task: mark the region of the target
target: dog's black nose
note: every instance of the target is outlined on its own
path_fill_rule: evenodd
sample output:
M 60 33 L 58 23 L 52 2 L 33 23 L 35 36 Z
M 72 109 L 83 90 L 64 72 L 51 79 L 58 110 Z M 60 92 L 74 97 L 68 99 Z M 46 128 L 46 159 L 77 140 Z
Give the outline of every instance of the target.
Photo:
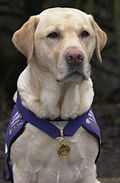
M 82 52 L 80 50 L 72 49 L 73 50 L 69 50 L 65 55 L 66 62 L 71 65 L 80 65 L 83 60 L 84 60 L 84 56 Z

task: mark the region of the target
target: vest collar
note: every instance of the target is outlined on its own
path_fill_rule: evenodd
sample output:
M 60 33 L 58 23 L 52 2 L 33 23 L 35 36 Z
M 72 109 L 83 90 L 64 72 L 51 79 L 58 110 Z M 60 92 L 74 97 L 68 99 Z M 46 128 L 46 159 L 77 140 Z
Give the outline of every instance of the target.
M 24 107 L 21 102 L 21 98 L 20 97 L 19 92 L 17 92 L 17 100 L 16 104 L 20 113 L 24 119 L 24 120 L 38 128 L 50 136 L 50 137 L 55 138 L 59 137 L 61 136 L 60 131 L 60 129 L 58 128 L 53 124 L 46 120 L 39 118 L 32 112 Z M 86 119 L 87 119 L 89 114 L 90 114 L 91 109 L 89 109 L 89 110 L 80 116 L 74 119 L 70 119 L 70 120 L 64 128 L 63 131 L 63 135 L 66 136 L 73 136 L 78 129 L 79 129 L 82 124 L 83 126 L 85 122 L 86 124 Z

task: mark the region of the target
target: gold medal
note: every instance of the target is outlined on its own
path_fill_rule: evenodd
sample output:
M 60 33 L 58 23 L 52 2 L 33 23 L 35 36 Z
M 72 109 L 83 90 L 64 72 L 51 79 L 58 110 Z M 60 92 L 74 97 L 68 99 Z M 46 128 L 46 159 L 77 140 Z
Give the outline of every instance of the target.
M 59 131 L 61 132 L 60 143 L 60 144 L 57 150 L 57 153 L 59 157 L 68 157 L 70 154 L 71 150 L 69 146 L 64 143 L 63 144 L 64 139 L 63 130 Z
M 70 153 L 71 150 L 69 146 L 63 143 L 59 146 L 59 147 L 57 151 L 58 156 L 61 157 L 67 157 L 71 154 Z

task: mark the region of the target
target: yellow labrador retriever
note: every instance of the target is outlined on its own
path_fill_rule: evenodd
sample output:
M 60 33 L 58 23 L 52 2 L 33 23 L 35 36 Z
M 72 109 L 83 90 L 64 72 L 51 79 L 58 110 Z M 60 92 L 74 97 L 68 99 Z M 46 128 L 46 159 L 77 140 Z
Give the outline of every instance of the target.
M 17 183 L 96 183 L 100 182 L 96 178 L 96 167 L 95 162 L 99 149 L 98 143 L 95 137 L 86 130 L 84 124 L 78 126 L 73 135 L 65 135 L 63 131 L 69 120 L 73 119 L 71 126 L 68 125 L 69 131 L 74 130 L 74 124 L 77 117 L 83 117 L 88 110 L 93 119 L 93 113 L 89 110 L 93 101 L 93 97 L 94 95 L 92 82 L 90 78 L 91 71 L 90 64 L 90 60 L 94 51 L 95 51 L 100 63 L 102 61 L 100 52 L 103 48 L 106 42 L 107 37 L 94 20 L 92 16 L 85 13 L 79 10 L 70 8 L 52 8 L 44 11 L 38 15 L 30 17 L 30 18 L 13 36 L 12 40 L 18 50 L 27 57 L 28 65 L 19 77 L 17 85 L 21 104 L 25 109 L 30 111 L 34 115 L 36 119 L 43 119 L 42 125 L 48 123 L 48 131 L 50 130 L 51 136 L 44 130 L 39 129 L 28 121 L 25 126 L 24 130 L 14 142 L 11 147 L 10 160 L 11 171 L 13 172 L 13 182 Z M 57 138 L 53 137 L 55 133 L 54 128 L 59 130 L 60 134 Z M 16 93 L 13 100 L 16 102 L 18 93 Z M 85 120 L 87 124 L 91 121 Z

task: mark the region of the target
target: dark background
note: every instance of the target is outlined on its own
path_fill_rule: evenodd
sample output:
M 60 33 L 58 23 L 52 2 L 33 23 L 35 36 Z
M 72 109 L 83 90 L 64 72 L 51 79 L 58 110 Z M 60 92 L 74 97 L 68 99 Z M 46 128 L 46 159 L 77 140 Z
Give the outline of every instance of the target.
M 4 149 L 3 145 L 3 141 L 9 118 L 13 104 L 12 99 L 13 95 L 16 90 L 16 85 L 17 79 L 22 70 L 26 67 L 26 59 L 16 50 L 11 41 L 12 36 L 15 31 L 19 29 L 24 22 L 32 15 L 38 14 L 43 10 L 47 8 L 54 7 L 70 7 L 77 8 L 88 13 L 93 15 L 96 21 L 105 32 L 107 33 L 108 39 L 107 43 L 102 53 L 103 62 L 104 63 L 100 64 L 95 56 L 93 58 L 91 62 L 92 68 L 92 77 L 94 84 L 95 96 L 93 108 L 95 114 L 99 122 L 101 128 L 103 141 L 102 146 L 101 154 L 100 158 L 98 162 L 98 175 L 101 177 L 116 177 L 120 176 L 120 1 L 118 0 L 73 0 L 33 0 L 34 1 L 26 0 L 0 0 L 0 181 L 4 182 L 2 178 L 3 162 L 3 153 Z

